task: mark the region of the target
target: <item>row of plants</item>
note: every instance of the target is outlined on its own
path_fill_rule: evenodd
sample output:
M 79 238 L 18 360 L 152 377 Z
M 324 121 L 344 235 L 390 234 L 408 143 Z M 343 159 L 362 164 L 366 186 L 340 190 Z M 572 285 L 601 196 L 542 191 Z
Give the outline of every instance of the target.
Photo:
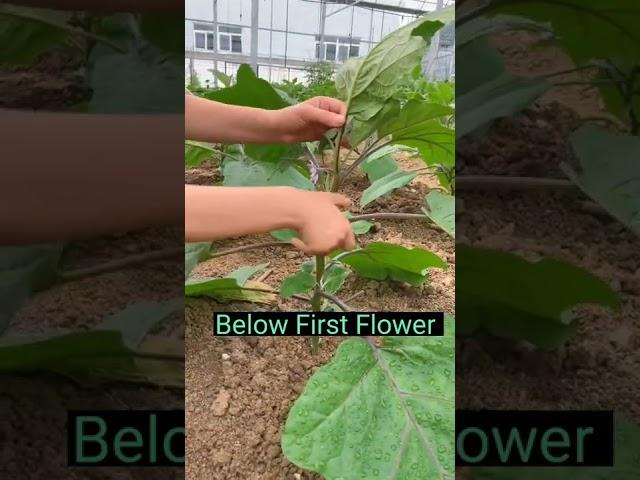
M 455 236 L 454 91 L 453 84 L 431 84 L 423 79 L 420 63 L 433 36 L 445 23 L 454 20 L 452 8 L 414 21 L 387 36 L 365 57 L 349 60 L 337 71 L 329 89 L 325 76 L 320 83 L 299 90 L 298 85 L 272 85 L 256 76 L 247 65 L 240 66 L 236 78 L 224 89 L 195 92 L 214 101 L 271 109 L 282 108 L 307 96 L 333 92 L 347 104 L 348 120 L 343 129 L 329 133 L 323 141 L 298 145 L 234 145 L 225 147 L 186 142 L 185 161 L 187 168 L 212 159 L 218 162 L 224 186 L 286 185 L 308 190 L 339 191 L 358 170 L 366 175 L 370 185 L 360 193 L 359 203 L 363 209 L 404 187 L 421 174 L 437 175 L 441 185 L 426 195 L 423 209 L 414 213 L 380 212 L 355 216 L 348 212 L 356 236 L 370 232 L 373 219 L 421 219 L 439 226 L 451 237 Z M 282 450 L 291 462 L 330 479 L 452 478 L 454 474 L 454 320 L 447 315 L 444 338 L 406 337 L 352 338 L 341 343 L 333 360 L 315 373 L 290 411 L 282 437 Z M 253 279 L 267 265 L 245 266 L 222 278 L 193 278 L 189 275 L 199 262 L 243 249 L 264 247 L 259 244 L 217 251 L 208 243 L 186 245 L 186 296 L 206 296 L 222 301 L 272 302 L 277 294 L 305 302 L 313 311 L 352 310 L 339 294 L 350 274 L 379 281 L 398 282 L 418 287 L 427 283 L 430 268 L 447 268 L 446 262 L 428 250 L 375 241 L 348 252 L 339 251 L 302 262 L 298 272 L 284 279 L 277 291 Z M 424 161 L 424 167 L 413 171 L 403 170 L 394 156 L 401 150 Z M 276 230 L 271 236 L 284 247 L 297 232 Z M 340 148 L 346 139 L 351 148 Z

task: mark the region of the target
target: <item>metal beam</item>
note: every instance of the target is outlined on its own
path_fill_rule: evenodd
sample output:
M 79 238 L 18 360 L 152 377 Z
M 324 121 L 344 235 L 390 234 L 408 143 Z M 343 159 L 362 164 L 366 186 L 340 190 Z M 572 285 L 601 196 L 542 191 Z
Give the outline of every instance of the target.
M 251 21 L 251 42 L 250 57 L 251 59 L 250 64 L 257 76 L 258 72 L 258 44 L 259 10 L 259 0 L 252 0 Z

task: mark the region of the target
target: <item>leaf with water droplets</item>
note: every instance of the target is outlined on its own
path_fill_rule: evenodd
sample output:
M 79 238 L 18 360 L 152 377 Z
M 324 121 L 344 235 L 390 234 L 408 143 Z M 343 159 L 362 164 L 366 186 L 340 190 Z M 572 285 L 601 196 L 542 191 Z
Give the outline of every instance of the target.
M 453 480 L 455 468 L 454 421 L 455 416 L 454 355 L 454 320 L 448 316 L 445 321 L 445 337 L 385 337 L 381 347 L 374 347 L 358 337 L 342 342 L 333 360 L 315 373 L 289 413 L 282 439 L 282 448 L 288 459 L 300 467 L 322 474 L 328 480 L 395 480 L 428 479 Z

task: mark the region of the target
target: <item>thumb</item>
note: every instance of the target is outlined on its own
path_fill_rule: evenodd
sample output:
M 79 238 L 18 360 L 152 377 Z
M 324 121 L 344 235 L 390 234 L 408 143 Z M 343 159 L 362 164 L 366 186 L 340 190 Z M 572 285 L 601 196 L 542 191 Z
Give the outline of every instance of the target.
M 307 249 L 308 250 L 306 245 L 303 241 L 298 238 L 293 238 L 289 241 L 294 247 L 301 251 L 305 253 L 307 253 Z

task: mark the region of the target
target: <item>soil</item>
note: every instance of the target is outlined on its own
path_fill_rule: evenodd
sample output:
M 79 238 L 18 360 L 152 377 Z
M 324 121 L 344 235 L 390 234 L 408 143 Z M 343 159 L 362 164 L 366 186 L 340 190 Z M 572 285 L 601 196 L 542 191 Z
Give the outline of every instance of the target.
M 622 308 L 616 312 L 595 308 L 585 308 L 580 311 L 579 333 L 564 347 L 552 352 L 543 352 L 524 344 L 477 337 L 457 340 L 456 408 L 527 409 L 613 409 L 640 423 L 640 378 L 637 374 L 640 364 L 640 246 L 638 238 L 616 221 L 601 213 L 584 210 L 575 199 L 550 192 L 522 192 L 514 194 L 484 190 L 459 190 L 458 194 L 464 203 L 464 209 L 458 212 L 458 240 L 512 252 L 532 260 L 548 257 L 559 259 L 589 270 L 608 283 L 622 298 Z M 457 167 L 459 174 L 520 175 L 546 177 L 563 177 L 558 163 L 572 159 L 567 139 L 586 117 L 601 116 L 600 103 L 596 91 L 564 88 L 554 89 L 529 110 L 511 119 L 499 121 L 481 141 L 467 141 L 459 144 L 457 151 Z M 509 68 L 516 73 L 530 75 L 566 70 L 572 65 L 563 55 L 549 49 L 527 50 L 532 41 L 531 35 L 510 34 L 495 38 L 495 44 L 505 53 Z
M 186 313 L 186 410 L 187 444 L 186 474 L 192 480 L 309 480 L 322 478 L 300 469 L 288 462 L 281 452 L 280 437 L 289 409 L 314 371 L 330 359 L 342 339 L 335 337 L 323 337 L 318 355 L 311 354 L 308 339 L 299 337 L 212 337 L 210 320 L 213 311 L 244 311 L 267 310 L 292 311 L 309 309 L 309 305 L 299 301 L 278 299 L 276 303 L 268 306 L 239 303 L 221 305 L 211 301 L 188 300 Z M 450 266 L 447 271 L 432 270 L 427 286 L 419 289 L 350 277 L 339 294 L 355 311 L 454 311 L 455 290 L 454 285 L 455 266 L 454 241 L 444 233 L 423 221 L 387 221 L 376 222 L 376 231 L 357 237 L 360 245 L 373 241 L 386 241 L 409 247 L 425 248 L 441 256 Z M 194 272 L 194 277 L 220 277 L 244 265 L 256 265 L 269 260 L 271 272 L 263 281 L 277 291 L 283 278 L 296 272 L 306 257 L 292 249 L 270 247 L 223 256 L 200 264 Z M 394 212 L 419 213 L 428 190 L 437 186 L 437 179 L 422 174 L 407 188 L 398 190 L 389 198 L 381 199 L 362 210 L 358 205 L 359 195 L 369 184 L 363 175 L 357 174 L 340 190 L 353 200 L 352 213 Z M 197 169 L 189 169 L 185 175 L 187 183 L 204 184 L 217 177 L 214 163 Z M 216 243 L 216 251 L 274 240 L 269 235 L 234 239 Z M 399 153 L 396 159 L 404 170 L 415 169 L 425 165 L 420 160 Z

